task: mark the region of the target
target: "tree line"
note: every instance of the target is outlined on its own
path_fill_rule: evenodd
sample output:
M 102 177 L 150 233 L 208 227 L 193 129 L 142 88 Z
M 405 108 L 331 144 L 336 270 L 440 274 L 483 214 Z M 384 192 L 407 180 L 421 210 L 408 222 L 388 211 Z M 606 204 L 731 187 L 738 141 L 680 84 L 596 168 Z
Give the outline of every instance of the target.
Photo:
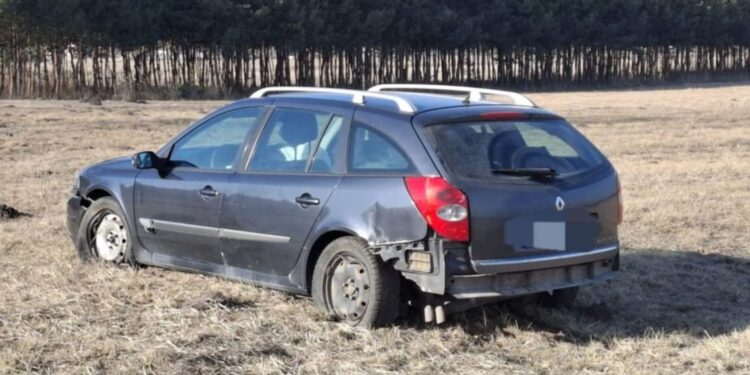
M 269 85 L 314 85 L 360 88 L 387 82 L 467 84 L 520 89 L 604 86 L 619 83 L 750 76 L 750 0 L 255 0 L 0 0 L 0 98 L 78 98 L 91 95 L 103 98 L 237 97 Z

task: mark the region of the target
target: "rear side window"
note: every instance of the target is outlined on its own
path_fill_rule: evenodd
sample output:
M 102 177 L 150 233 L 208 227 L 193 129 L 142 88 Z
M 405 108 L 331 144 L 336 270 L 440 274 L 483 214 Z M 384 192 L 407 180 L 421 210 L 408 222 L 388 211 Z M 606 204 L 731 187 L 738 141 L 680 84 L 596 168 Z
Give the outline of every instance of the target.
M 508 178 L 507 176 L 494 174 L 492 170 L 505 169 L 522 169 L 549 168 L 555 170 L 560 178 L 575 175 L 595 168 L 603 163 L 604 157 L 584 137 L 565 121 L 557 120 L 543 121 L 504 121 L 439 125 L 428 128 L 430 134 L 442 156 L 443 161 L 450 170 L 462 177 L 475 179 Z
M 373 173 L 381 172 L 388 173 L 412 172 L 412 165 L 409 160 L 401 150 L 390 140 L 382 134 L 362 125 L 358 125 L 354 129 L 352 136 L 350 171 L 356 172 Z

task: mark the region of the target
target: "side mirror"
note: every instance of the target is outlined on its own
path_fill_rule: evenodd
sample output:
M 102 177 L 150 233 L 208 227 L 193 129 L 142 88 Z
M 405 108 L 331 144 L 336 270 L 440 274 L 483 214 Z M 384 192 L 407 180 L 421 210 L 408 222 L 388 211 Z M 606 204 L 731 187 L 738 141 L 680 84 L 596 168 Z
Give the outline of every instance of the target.
M 155 168 L 158 169 L 160 165 L 161 158 L 153 152 L 148 151 L 136 153 L 132 158 L 132 163 L 135 168 L 140 170 L 145 169 L 151 169 Z

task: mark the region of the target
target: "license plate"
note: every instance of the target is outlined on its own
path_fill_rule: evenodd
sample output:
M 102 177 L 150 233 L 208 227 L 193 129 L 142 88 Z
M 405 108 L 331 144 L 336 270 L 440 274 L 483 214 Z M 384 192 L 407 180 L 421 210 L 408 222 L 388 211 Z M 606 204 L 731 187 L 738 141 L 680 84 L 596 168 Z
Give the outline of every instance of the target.
M 534 222 L 533 227 L 533 248 L 540 249 L 562 251 L 566 250 L 566 222 Z

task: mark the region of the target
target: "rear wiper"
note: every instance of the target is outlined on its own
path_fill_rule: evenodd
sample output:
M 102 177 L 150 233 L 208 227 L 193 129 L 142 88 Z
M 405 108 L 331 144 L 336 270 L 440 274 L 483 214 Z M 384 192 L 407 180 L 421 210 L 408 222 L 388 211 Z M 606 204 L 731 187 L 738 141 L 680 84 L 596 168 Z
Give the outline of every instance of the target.
M 492 174 L 500 174 L 514 176 L 525 176 L 537 178 L 542 178 L 546 180 L 554 180 L 557 174 L 556 170 L 549 168 L 497 168 L 492 170 Z

